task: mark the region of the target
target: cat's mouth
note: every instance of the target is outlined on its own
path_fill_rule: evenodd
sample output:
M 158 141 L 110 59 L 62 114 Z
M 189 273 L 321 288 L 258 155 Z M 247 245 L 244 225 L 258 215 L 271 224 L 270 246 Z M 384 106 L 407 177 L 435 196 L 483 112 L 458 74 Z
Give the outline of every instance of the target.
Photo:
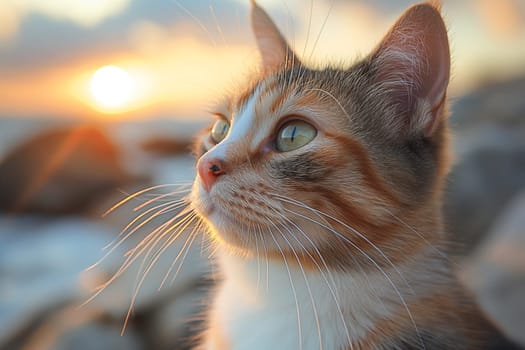
M 279 257 L 289 251 L 301 252 L 310 247 L 315 246 L 314 242 L 324 240 L 319 238 L 320 232 L 319 228 L 314 230 L 315 226 L 312 222 L 316 220 L 311 213 L 305 212 L 300 208 L 289 210 L 270 195 L 259 192 L 255 193 L 251 190 L 231 192 L 223 188 L 217 188 L 210 192 L 204 190 L 200 184 L 195 182 L 193 204 L 197 213 L 207 224 L 212 237 L 236 251 L 256 253 L 262 246 L 267 254 L 274 254 Z M 287 212 L 297 213 L 297 217 L 293 218 L 286 217 Z
M 206 206 L 202 210 L 201 215 L 221 232 L 246 231 L 247 227 L 266 226 L 266 222 L 263 220 L 257 219 L 249 209 L 245 207 L 241 208 L 233 208 L 218 197 L 214 200 L 210 200 Z M 246 212 L 242 212 L 244 208 Z
M 246 192 L 241 193 L 237 191 L 232 192 L 228 191 L 226 195 L 218 188 L 214 188 L 211 192 L 206 191 L 200 183 L 196 182 L 194 188 L 193 198 L 192 202 L 197 213 L 219 234 L 225 238 L 228 236 L 244 236 L 248 233 L 266 229 L 269 222 L 275 222 L 279 221 L 277 215 L 273 213 L 278 211 L 272 205 L 264 200 L 261 195 L 251 195 Z
M 192 201 L 198 214 L 210 224 L 218 228 L 226 225 L 234 227 L 240 223 L 229 215 L 226 209 L 221 204 L 216 194 L 212 194 L 205 190 L 200 182 L 196 182 L 194 188 L 194 198 Z
M 213 214 L 216 210 L 216 205 L 211 199 L 209 194 L 204 189 L 200 181 L 195 181 L 194 184 L 192 194 L 192 203 L 197 213 L 203 218 L 207 218 Z

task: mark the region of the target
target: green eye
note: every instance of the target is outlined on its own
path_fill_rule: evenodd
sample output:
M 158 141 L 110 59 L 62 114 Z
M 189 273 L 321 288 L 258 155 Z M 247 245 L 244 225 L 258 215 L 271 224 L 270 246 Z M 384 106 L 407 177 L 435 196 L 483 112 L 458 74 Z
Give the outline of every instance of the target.
M 313 140 L 317 136 L 317 131 L 312 125 L 300 120 L 296 120 L 287 123 L 279 130 L 276 141 L 276 147 L 278 151 L 284 152 L 291 151 L 299 148 L 307 144 Z
M 218 143 L 222 141 L 224 139 L 228 132 L 229 128 L 229 124 L 225 119 L 219 118 L 215 123 L 212 128 L 211 132 L 211 136 L 214 141 L 214 142 Z

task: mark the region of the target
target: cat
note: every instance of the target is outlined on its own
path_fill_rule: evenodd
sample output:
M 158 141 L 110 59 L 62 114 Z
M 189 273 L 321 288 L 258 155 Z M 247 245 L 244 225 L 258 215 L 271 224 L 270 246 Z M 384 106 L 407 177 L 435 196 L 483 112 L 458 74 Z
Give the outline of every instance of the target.
M 449 257 L 442 214 L 442 190 L 451 162 L 447 121 L 447 90 L 450 74 L 450 56 L 447 31 L 436 3 L 421 3 L 408 8 L 369 56 L 348 67 L 328 66 L 321 68 L 306 67 L 294 52 L 265 11 L 252 0 L 251 21 L 261 59 L 260 73 L 216 112 L 217 119 L 198 140 L 197 175 L 191 192 L 191 205 L 205 223 L 214 244 L 222 279 L 212 300 L 199 347 L 207 350 L 230 349 L 484 349 L 487 345 L 485 330 L 491 328 L 472 299 L 456 280 Z M 341 44 L 350 45 L 344 37 Z

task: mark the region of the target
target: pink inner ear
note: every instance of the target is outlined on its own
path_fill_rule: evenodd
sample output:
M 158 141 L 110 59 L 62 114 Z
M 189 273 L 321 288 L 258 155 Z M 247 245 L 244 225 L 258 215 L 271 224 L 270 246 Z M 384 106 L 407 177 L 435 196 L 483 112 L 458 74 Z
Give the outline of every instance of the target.
M 430 109 L 424 116 L 408 116 L 412 118 L 424 118 L 420 120 L 411 120 L 404 124 L 414 126 L 418 130 L 407 130 L 411 132 L 422 132 L 429 137 L 439 123 L 450 75 L 450 56 L 447 32 L 441 16 L 436 8 L 429 4 L 420 4 L 409 9 L 398 21 L 384 39 L 373 56 L 378 66 L 377 81 L 391 88 L 393 101 L 409 113 L 417 108 L 416 104 L 423 100 Z
M 430 100 L 432 108 L 436 108 L 438 104 L 442 103 L 448 85 L 450 74 L 450 57 L 449 46 L 446 29 L 440 15 L 434 10 L 428 14 L 425 19 L 426 25 L 425 31 L 421 34 L 424 36 L 424 47 L 426 55 L 427 75 L 423 77 L 423 84 L 421 94 Z

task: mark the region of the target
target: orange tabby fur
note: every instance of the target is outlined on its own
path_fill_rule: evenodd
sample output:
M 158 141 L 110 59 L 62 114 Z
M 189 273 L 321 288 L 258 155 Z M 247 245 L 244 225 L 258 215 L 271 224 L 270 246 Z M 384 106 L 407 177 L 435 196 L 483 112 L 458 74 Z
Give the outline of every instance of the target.
M 315 308 L 318 286 L 308 284 L 309 277 L 323 280 L 323 272 L 358 281 L 363 285 L 351 284 L 352 291 L 340 290 L 339 281 L 332 281 L 343 305 L 338 308 L 348 333 L 345 341 L 325 343 L 340 349 L 482 349 L 485 345 L 484 330 L 490 327 L 455 279 L 448 259 L 441 210 L 443 185 L 451 162 L 448 143 L 446 91 L 449 77 L 450 63 L 447 34 L 437 6 L 429 3 L 416 5 L 407 10 L 372 54 L 350 67 L 308 68 L 302 64 L 264 11 L 252 2 L 252 20 L 263 63 L 262 72 L 247 88 L 229 100 L 227 109 L 217 114 L 230 123 L 230 131 L 223 141 L 215 142 L 207 130 L 199 142 L 199 172 L 193 188 L 193 206 L 206 222 L 222 256 L 219 263 L 226 280 L 253 291 L 253 283 L 244 285 L 238 274 L 255 272 L 242 264 L 257 266 L 256 295 L 245 304 L 272 302 L 259 300 L 261 264 L 271 262 L 271 268 L 287 267 L 291 284 L 271 287 L 295 289 L 290 271 L 304 277 L 317 322 L 330 322 L 330 316 Z M 229 297 L 223 292 L 214 300 L 202 349 L 241 349 L 252 340 L 240 339 L 247 334 L 234 328 L 243 325 L 275 346 L 277 335 L 260 327 L 259 320 L 240 310 L 220 304 Z M 275 150 L 275 139 L 281 127 L 290 121 L 304 121 L 317 129 L 317 136 L 304 147 L 288 152 Z M 360 310 L 368 293 L 385 303 L 385 312 Z M 303 339 L 299 328 L 298 344 L 305 349 L 319 348 L 322 344 Z M 211 181 L 209 193 L 203 187 L 203 181 Z M 333 290 L 329 286 L 321 285 L 322 293 Z M 274 317 L 261 310 L 261 319 Z M 321 329 L 326 324 L 318 325 L 318 338 L 322 338 Z M 295 313 L 292 307 L 282 313 Z M 221 168 L 215 175 L 207 172 Z M 292 328 L 282 334 L 294 333 Z

